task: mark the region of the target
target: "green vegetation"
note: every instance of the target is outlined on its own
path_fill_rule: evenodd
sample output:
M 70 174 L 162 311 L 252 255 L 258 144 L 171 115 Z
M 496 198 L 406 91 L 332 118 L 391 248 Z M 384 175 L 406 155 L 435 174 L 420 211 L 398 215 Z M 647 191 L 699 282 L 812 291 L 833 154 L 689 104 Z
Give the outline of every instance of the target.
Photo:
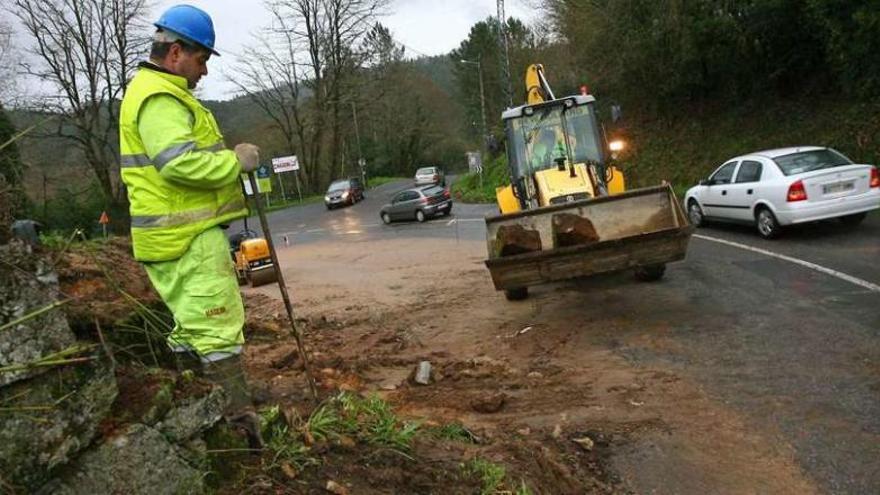
M 466 443 L 476 443 L 476 438 L 473 433 L 466 428 L 460 423 L 454 422 L 427 429 L 430 434 L 435 437 L 441 439 Z
M 387 183 L 406 179 L 402 177 L 393 177 L 378 176 L 374 177 L 367 178 L 367 188 L 370 189 L 378 187 Z
M 469 203 L 494 203 L 496 188 L 510 183 L 506 156 L 500 155 L 484 164 L 482 178 L 477 173 L 468 173 L 457 180 L 452 186 L 452 193 L 457 200 Z
M 508 488 L 509 484 L 506 482 L 507 474 L 506 469 L 502 466 L 481 458 L 476 457 L 461 465 L 462 472 L 466 476 L 479 478 L 481 484 L 480 495 L 498 495 L 502 494 L 531 495 L 531 491 L 522 479 L 515 491 Z

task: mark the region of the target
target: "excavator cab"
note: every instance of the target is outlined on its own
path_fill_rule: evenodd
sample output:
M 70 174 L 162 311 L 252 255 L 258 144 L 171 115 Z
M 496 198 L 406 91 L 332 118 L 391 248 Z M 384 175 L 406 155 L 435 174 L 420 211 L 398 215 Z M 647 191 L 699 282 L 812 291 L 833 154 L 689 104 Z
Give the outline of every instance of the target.
M 518 209 L 534 209 L 539 207 L 592 198 L 608 194 L 605 179 L 605 157 L 594 110 L 595 99 L 591 96 L 578 95 L 535 105 L 518 107 L 507 111 L 502 115 L 507 134 L 508 154 L 513 192 L 518 201 Z

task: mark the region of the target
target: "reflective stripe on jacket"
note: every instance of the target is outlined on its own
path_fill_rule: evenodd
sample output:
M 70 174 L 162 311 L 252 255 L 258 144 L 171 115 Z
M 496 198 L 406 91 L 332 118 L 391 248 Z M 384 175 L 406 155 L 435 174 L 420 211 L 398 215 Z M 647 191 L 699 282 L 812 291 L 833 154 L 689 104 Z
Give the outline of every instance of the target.
M 213 116 L 188 90 L 186 79 L 142 66 L 129 84 L 120 111 L 121 177 L 127 188 L 130 204 L 132 241 L 135 258 L 140 261 L 165 261 L 179 258 L 186 252 L 195 236 L 209 228 L 246 215 L 247 210 L 240 184 L 240 165 L 233 151 L 225 149 L 222 136 Z M 175 128 L 191 129 L 183 134 L 166 134 L 153 126 L 152 136 L 140 136 L 139 117 L 148 99 L 150 105 L 167 106 L 169 119 L 186 119 L 186 122 L 171 121 Z M 161 149 L 148 151 L 143 142 L 161 143 Z M 182 116 L 180 102 L 190 111 Z

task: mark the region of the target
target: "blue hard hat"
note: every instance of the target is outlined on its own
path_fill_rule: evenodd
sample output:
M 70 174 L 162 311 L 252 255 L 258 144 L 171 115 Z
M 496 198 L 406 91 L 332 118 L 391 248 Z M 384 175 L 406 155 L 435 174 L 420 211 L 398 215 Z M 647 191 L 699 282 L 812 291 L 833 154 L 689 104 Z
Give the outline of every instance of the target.
M 165 11 L 154 25 L 158 28 L 172 32 L 191 42 L 210 50 L 213 54 L 220 55 L 214 48 L 215 34 L 212 20 L 205 11 L 193 6 L 183 4 L 172 7 Z

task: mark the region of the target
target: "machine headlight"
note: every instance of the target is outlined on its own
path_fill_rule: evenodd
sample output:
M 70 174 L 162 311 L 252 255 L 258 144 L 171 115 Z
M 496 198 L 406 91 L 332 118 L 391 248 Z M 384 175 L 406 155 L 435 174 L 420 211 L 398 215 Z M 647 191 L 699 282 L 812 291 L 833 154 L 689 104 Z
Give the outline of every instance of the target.
M 622 151 L 625 147 L 625 142 L 622 140 L 615 140 L 610 142 L 609 142 L 608 146 L 610 151 L 617 152 Z
M 349 196 L 349 192 L 347 191 L 346 191 L 342 193 L 342 198 L 345 199 Z
M 329 202 L 330 200 L 330 199 L 329 195 L 325 195 L 324 199 Z

